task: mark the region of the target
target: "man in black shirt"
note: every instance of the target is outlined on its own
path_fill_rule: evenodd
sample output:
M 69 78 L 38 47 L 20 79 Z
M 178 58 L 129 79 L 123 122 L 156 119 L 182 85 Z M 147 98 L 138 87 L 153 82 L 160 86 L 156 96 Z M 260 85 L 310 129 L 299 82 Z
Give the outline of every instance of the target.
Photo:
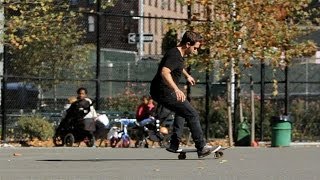
M 170 146 L 166 149 L 171 152 L 178 152 L 182 150 L 179 147 L 180 142 L 185 120 L 186 120 L 191 132 L 193 140 L 197 149 L 198 157 L 201 158 L 219 150 L 222 146 L 211 147 L 207 146 L 203 136 L 203 132 L 200 123 L 199 115 L 186 98 L 185 94 L 180 90 L 178 86 L 182 73 L 191 85 L 195 84 L 194 78 L 188 74 L 184 67 L 184 59 L 183 57 L 197 52 L 202 40 L 201 36 L 197 33 L 188 30 L 183 36 L 180 44 L 176 47 L 169 50 L 164 56 L 160 63 L 156 74 L 151 84 L 150 93 L 152 97 L 157 103 L 174 112 L 176 116 L 184 118 L 175 118 L 173 126 L 173 133 L 171 137 Z

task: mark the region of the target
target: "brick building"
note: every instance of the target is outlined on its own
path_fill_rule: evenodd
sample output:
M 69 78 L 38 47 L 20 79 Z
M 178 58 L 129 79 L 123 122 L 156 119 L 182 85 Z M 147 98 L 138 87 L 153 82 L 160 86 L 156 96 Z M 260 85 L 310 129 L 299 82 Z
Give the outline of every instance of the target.
M 139 28 L 139 18 L 141 10 L 139 6 L 139 0 L 117 0 L 114 6 L 103 9 L 100 10 L 100 36 L 101 48 L 116 49 L 130 51 L 139 51 L 139 44 L 128 44 L 128 34 L 133 33 L 138 34 L 142 31 Z M 143 53 L 145 56 L 162 55 L 162 39 L 170 26 L 179 26 L 186 24 L 187 14 L 187 6 L 181 4 L 175 0 L 144 0 L 142 5 L 143 7 L 143 34 L 153 34 L 153 41 L 143 43 Z M 95 25 L 96 15 L 93 13 L 85 13 L 83 24 L 86 26 L 87 32 L 86 42 L 96 42 L 96 23 Z M 93 0 L 70 0 L 70 4 L 74 7 L 85 9 L 89 12 L 94 12 L 97 8 Z

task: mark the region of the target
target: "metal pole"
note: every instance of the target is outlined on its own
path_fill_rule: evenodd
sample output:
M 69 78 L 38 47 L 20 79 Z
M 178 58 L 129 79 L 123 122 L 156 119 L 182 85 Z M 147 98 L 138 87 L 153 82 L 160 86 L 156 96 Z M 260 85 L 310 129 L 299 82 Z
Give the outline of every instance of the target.
M 237 133 L 236 132 L 237 128 L 238 114 L 238 96 L 237 89 L 236 89 L 238 85 L 237 86 L 238 82 L 238 74 L 234 74 L 234 82 L 233 86 L 234 84 L 233 90 L 234 88 L 233 94 L 234 98 L 233 111 L 233 123 L 234 131 L 234 135 L 235 137 Z
M 250 96 L 251 104 L 250 102 L 251 110 L 251 143 L 255 141 L 255 114 L 254 99 L 254 84 L 253 79 L 251 74 L 250 76 Z
M 191 23 L 191 16 L 192 8 L 191 3 L 188 3 L 187 10 L 188 21 L 187 22 L 189 26 Z M 190 103 L 191 99 L 191 86 L 189 82 L 187 82 L 187 99 Z M 191 66 L 189 65 L 186 70 L 190 75 L 191 73 Z
M 209 71 L 207 68 L 206 73 L 206 90 L 205 105 L 205 122 L 206 120 L 205 135 L 205 136 L 208 141 L 209 135 L 209 92 L 210 94 L 209 89 L 210 91 L 209 86 Z
M 97 0 L 96 9 L 96 20 L 95 25 L 96 23 L 96 95 L 95 99 L 96 103 L 96 109 L 99 110 L 100 108 L 100 102 L 99 104 L 100 96 L 100 76 L 100 14 L 101 0 Z
M 1 128 L 1 140 L 4 141 L 6 140 L 6 134 L 7 130 L 6 123 L 7 119 L 6 104 L 5 102 L 7 94 L 6 92 L 7 88 L 6 84 L 7 80 L 7 48 L 5 44 L 6 43 L 3 43 L 2 62 L 3 60 L 2 69 L 2 75 L 3 75 L 2 79 L 1 100 L 1 113 L 2 117 Z M 2 11 L 1 18 L 5 23 L 5 9 L 3 7 Z M 3 26 L 5 26 L 4 24 Z M 2 33 L 4 33 L 3 31 Z
M 309 87 L 308 83 L 309 73 L 308 75 L 309 67 L 309 59 L 306 59 L 306 72 L 305 70 L 306 74 L 306 79 L 305 77 L 306 81 L 305 90 L 306 95 L 305 93 L 306 97 L 305 95 L 305 101 L 306 111 L 308 111 L 308 101 Z M 287 73 L 286 71 L 285 73 Z
M 6 135 L 7 129 L 6 124 L 7 118 L 6 103 L 5 101 L 7 97 L 6 98 L 7 94 L 6 92 L 7 90 L 7 84 L 6 86 L 7 80 L 7 54 L 6 56 L 7 50 L 6 45 L 4 45 L 3 60 L 3 73 L 2 84 L 1 97 L 1 101 L 2 119 L 2 123 L 1 136 L 1 140 L 4 141 L 6 140 Z
M 143 45 L 144 41 L 144 36 L 143 38 L 144 30 L 144 26 L 143 28 L 144 22 L 144 11 L 143 0 L 139 0 L 139 17 L 140 15 L 139 22 L 139 49 L 138 47 L 139 53 L 139 60 L 141 60 L 144 55 L 144 43 Z
M 289 111 L 289 92 L 288 88 L 289 86 L 288 71 L 288 65 L 286 62 L 285 71 L 285 111 L 284 113 L 286 114 L 283 114 L 287 116 Z
M 260 141 L 263 141 L 263 133 L 264 131 L 263 126 L 265 110 L 264 102 L 265 100 L 265 63 L 263 62 L 261 62 L 261 71 L 260 69 L 261 77 L 261 82 L 260 97 L 261 95 L 260 104 Z

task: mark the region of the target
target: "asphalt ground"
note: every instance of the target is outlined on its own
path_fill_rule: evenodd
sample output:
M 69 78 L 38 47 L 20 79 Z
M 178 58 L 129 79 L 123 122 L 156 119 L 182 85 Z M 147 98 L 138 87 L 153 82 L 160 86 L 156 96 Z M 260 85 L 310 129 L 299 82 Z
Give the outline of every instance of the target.
M 170 153 L 164 149 L 156 148 L 98 148 L 76 147 L 68 148 L 64 147 L 50 148 L 14 147 L 0 148 L 0 179 L 56 179 L 63 180 L 72 179 L 76 180 L 81 179 L 129 179 L 145 179 L 186 180 L 190 179 L 194 180 L 198 179 L 231 180 L 246 180 L 251 179 L 282 180 L 286 179 L 295 180 L 316 180 L 320 179 L 320 148 L 316 146 L 308 147 L 304 146 L 283 148 L 251 147 L 240 147 L 230 148 L 224 151 L 224 156 L 219 159 L 215 159 L 211 156 L 203 159 L 198 159 L 196 153 L 191 153 L 187 154 L 187 159 L 183 160 L 178 160 L 178 154 Z

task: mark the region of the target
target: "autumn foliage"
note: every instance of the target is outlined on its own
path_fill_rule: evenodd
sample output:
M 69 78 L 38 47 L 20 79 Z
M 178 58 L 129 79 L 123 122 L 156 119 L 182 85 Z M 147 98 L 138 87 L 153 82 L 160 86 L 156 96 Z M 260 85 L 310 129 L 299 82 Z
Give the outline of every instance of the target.
M 307 8 L 311 0 L 279 0 L 275 1 L 255 0 L 250 1 L 244 0 L 187 0 L 185 2 L 190 4 L 193 8 L 201 6 L 202 11 L 193 15 L 193 21 L 189 27 L 203 34 L 206 43 L 202 48 L 207 49 L 209 53 L 203 54 L 189 60 L 189 64 L 195 64 L 203 69 L 213 70 L 213 61 L 218 60 L 223 63 L 226 68 L 231 67 L 231 60 L 237 64 L 242 64 L 249 68 L 254 61 L 261 62 L 267 62 L 271 64 L 275 67 L 279 67 L 283 58 L 281 54 L 285 54 L 285 61 L 289 63 L 293 58 L 314 55 L 317 47 L 312 41 L 298 41 L 299 38 L 313 30 L 313 26 L 310 22 L 309 15 Z

